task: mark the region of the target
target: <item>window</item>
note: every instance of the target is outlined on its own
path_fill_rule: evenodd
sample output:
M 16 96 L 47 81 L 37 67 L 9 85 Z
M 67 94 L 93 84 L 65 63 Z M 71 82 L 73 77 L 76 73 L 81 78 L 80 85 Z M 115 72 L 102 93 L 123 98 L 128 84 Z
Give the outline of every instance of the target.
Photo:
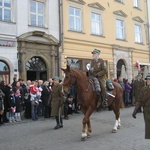
M 124 40 L 125 38 L 125 32 L 124 21 L 122 20 L 116 19 L 116 38 L 119 39 Z
M 75 31 L 81 32 L 81 10 L 77 8 L 71 7 L 69 9 L 69 29 Z
M 142 39 L 142 30 L 140 25 L 134 25 L 135 37 L 135 42 L 138 43 L 142 43 L 143 42 Z
M 31 25 L 36 26 L 38 26 L 43 27 L 44 25 L 43 26 L 44 18 L 44 3 L 35 1 L 31 1 L 30 10 L 30 17 Z
M 115 0 L 122 3 L 123 3 L 124 0 Z
M 12 6 L 12 4 L 11 0 L 0 0 L 0 20 L 7 21 L 11 21 Z
M 91 15 L 91 26 L 92 34 L 98 35 L 102 35 L 102 25 L 101 16 L 102 15 L 98 14 L 92 12 Z
M 139 8 L 140 8 L 140 0 L 134 0 L 134 7 Z

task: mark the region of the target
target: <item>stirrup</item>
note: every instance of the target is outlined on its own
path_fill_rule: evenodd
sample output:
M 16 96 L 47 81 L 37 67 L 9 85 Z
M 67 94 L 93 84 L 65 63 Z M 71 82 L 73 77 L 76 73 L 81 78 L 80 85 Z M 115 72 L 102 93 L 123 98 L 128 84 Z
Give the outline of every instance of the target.
M 104 107 L 107 107 L 108 105 L 108 103 L 105 99 L 102 103 L 103 108 Z

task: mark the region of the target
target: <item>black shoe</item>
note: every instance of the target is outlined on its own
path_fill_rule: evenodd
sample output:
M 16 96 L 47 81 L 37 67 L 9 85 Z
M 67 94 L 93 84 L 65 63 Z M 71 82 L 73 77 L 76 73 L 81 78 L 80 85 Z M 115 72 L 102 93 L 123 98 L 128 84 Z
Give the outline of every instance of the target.
M 60 128 L 59 124 L 58 126 L 57 124 L 54 128 L 55 130 Z
M 67 116 L 63 118 L 66 120 L 68 120 L 70 118 Z
M 58 126 L 61 128 L 63 128 L 63 125 Z

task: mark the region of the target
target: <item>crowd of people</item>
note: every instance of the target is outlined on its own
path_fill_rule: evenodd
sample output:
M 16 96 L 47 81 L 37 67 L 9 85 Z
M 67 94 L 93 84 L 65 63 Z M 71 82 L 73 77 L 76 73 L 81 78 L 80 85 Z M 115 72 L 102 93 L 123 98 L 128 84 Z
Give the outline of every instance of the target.
M 77 99 L 77 94 L 74 88 L 70 86 L 70 92 L 66 94 L 65 95 L 63 91 L 62 90 L 61 80 L 57 77 L 52 78 L 54 79 L 51 78 L 47 81 L 39 80 L 31 81 L 29 80 L 25 82 L 24 80 L 14 78 L 12 84 L 8 84 L 3 81 L 0 82 L 0 126 L 1 124 L 9 122 L 9 123 L 21 121 L 22 117 L 27 119 L 31 119 L 35 122 L 39 117 L 50 118 L 51 116 L 55 117 L 56 121 L 56 125 L 55 129 L 63 127 L 63 123 L 62 121 L 61 114 L 64 114 L 64 119 L 69 119 L 68 115 L 74 113 L 78 113 L 78 107 L 76 99 Z M 60 110 L 56 107 L 58 107 L 62 108 L 61 113 L 56 110 Z
M 139 73 L 136 77 L 136 78 L 131 81 L 132 82 L 127 81 L 129 80 L 121 77 L 118 77 L 118 79 L 114 79 L 114 81 L 118 82 L 121 86 L 122 87 L 124 92 L 123 94 L 123 98 L 125 106 L 125 107 L 134 106 L 139 97 L 139 94 L 141 90 L 146 84 L 146 83 L 142 78 L 142 74 Z M 141 108 L 140 107 L 139 112 L 142 112 Z

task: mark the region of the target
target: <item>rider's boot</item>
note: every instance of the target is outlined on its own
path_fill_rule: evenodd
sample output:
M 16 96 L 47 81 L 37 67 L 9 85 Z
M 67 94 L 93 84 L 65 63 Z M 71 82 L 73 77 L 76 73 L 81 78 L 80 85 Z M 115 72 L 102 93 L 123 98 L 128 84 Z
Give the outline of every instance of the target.
M 108 107 L 108 96 L 107 91 L 104 95 L 103 101 L 102 104 L 103 107 Z

